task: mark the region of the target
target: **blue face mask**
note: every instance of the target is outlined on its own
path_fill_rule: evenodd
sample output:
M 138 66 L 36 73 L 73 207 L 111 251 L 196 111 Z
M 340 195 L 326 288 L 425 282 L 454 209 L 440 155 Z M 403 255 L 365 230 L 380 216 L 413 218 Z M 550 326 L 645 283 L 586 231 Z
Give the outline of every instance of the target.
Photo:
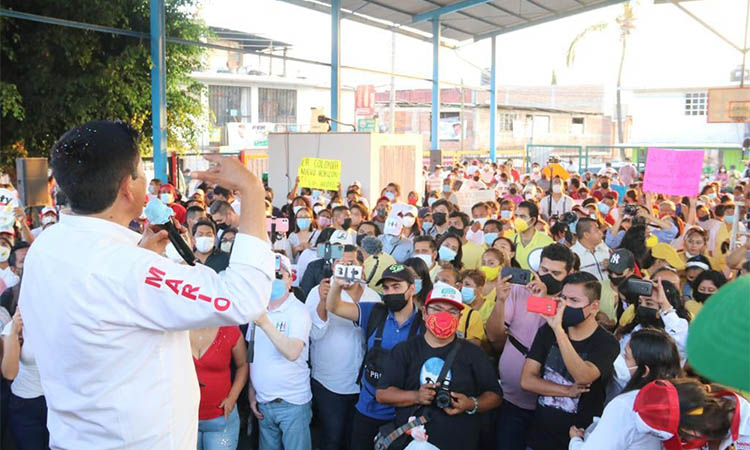
M 287 285 L 284 280 L 274 279 L 272 283 L 271 295 L 270 300 L 277 300 L 284 296 L 287 292 Z
M 431 207 L 436 200 L 437 202 L 437 198 L 431 197 L 429 198 L 428 199 L 428 205 Z
M 484 239 L 487 246 L 491 246 L 498 237 L 500 233 L 491 232 L 493 233 L 485 233 L 484 235 Z
M 422 230 L 426 233 L 430 232 L 429 231 L 433 226 L 434 225 L 430 222 L 422 222 L 421 226 Z
M 465 286 L 461 288 L 461 290 L 462 300 L 464 304 L 472 304 L 475 299 L 476 298 L 474 288 L 473 288 Z
M 446 193 L 451 191 L 451 189 L 450 185 L 444 185 L 442 190 Z
M 439 257 L 440 260 L 444 262 L 449 262 L 454 260 L 457 255 L 457 252 L 445 246 L 441 246 L 438 253 Z
M 307 218 L 297 218 L 296 221 L 297 225 L 300 230 L 308 230 L 311 224 L 311 219 Z
M 724 219 L 727 223 L 732 224 L 734 223 L 734 213 L 731 214 L 733 215 L 726 215 L 724 218 Z
M 422 280 L 420 279 L 415 279 L 414 283 L 415 287 L 415 291 L 414 294 L 416 295 L 420 293 L 422 288 Z
M 502 210 L 500 213 L 501 218 L 504 219 L 510 219 L 512 215 L 512 211 L 508 210 Z
M 390 200 L 390 201 L 394 201 L 395 199 L 395 194 L 389 191 L 385 192 L 384 196 Z

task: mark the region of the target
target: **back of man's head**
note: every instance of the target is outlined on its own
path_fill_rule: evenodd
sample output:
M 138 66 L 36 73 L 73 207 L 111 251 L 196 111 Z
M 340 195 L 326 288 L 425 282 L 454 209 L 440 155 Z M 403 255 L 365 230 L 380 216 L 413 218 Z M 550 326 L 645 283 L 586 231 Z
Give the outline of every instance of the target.
M 211 205 L 210 210 L 210 214 L 213 215 L 219 214 L 224 215 L 230 212 L 232 209 L 231 205 L 227 201 L 221 200 L 215 200 Z
M 138 147 L 139 133 L 125 122 L 115 121 L 95 121 L 86 123 L 65 133 L 51 150 L 50 165 L 58 185 L 65 194 L 73 212 L 80 214 L 92 214 L 101 212 L 112 206 L 117 198 L 121 183 L 125 176 L 130 176 L 134 180 L 138 178 L 138 166 L 140 159 Z

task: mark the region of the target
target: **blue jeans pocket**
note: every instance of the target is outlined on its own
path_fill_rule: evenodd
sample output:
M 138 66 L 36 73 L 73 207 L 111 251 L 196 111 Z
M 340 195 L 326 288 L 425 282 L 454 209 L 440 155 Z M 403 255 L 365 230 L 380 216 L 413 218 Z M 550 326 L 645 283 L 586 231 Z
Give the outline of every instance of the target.
M 199 421 L 199 432 L 221 432 L 225 430 L 227 426 L 227 422 L 223 415 L 213 419 Z

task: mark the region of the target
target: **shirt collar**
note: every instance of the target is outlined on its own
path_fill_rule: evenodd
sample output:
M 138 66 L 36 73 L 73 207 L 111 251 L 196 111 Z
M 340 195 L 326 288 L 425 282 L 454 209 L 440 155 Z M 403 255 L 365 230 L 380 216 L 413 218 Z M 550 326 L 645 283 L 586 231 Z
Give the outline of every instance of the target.
M 62 213 L 60 216 L 60 223 L 78 230 L 88 231 L 105 235 L 135 245 L 141 240 L 141 235 L 123 226 L 111 221 L 90 216 L 82 215 L 77 215 Z
M 398 324 L 397 320 L 395 319 L 395 315 L 392 310 L 388 310 L 388 318 L 393 321 L 396 325 L 398 329 L 401 329 L 405 327 L 410 326 L 411 323 L 414 319 L 417 313 L 417 309 L 416 305 L 413 305 L 413 311 L 410 317 L 402 324 Z

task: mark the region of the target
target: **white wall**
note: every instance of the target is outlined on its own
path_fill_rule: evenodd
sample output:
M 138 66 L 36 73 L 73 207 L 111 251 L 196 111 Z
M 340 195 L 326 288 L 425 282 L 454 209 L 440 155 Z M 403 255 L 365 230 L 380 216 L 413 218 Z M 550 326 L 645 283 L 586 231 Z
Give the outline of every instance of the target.
M 630 142 L 634 144 L 673 144 L 692 145 L 715 144 L 741 144 L 744 133 L 744 124 L 724 123 L 707 123 L 706 116 L 687 116 L 684 112 L 686 93 L 705 92 L 700 90 L 691 89 L 689 90 L 638 91 L 633 93 L 630 105 L 630 112 L 633 118 L 632 132 Z
M 381 168 L 380 153 L 383 146 L 408 147 L 414 154 L 408 161 L 399 161 L 399 175 L 394 174 L 394 179 L 401 182 L 403 201 L 410 190 L 415 190 L 421 194 L 423 183 L 421 176 L 422 152 L 421 135 L 392 135 L 338 132 L 339 133 L 273 133 L 269 135 L 269 147 L 268 151 L 269 163 L 269 184 L 275 193 L 275 206 L 282 206 L 286 200 L 284 195 L 291 190 L 295 182 L 301 160 L 305 157 L 311 157 L 342 160 L 341 183 L 344 189 L 355 181 L 361 182 L 363 193 L 373 207 L 380 195 L 380 191 L 387 183 L 380 180 Z

